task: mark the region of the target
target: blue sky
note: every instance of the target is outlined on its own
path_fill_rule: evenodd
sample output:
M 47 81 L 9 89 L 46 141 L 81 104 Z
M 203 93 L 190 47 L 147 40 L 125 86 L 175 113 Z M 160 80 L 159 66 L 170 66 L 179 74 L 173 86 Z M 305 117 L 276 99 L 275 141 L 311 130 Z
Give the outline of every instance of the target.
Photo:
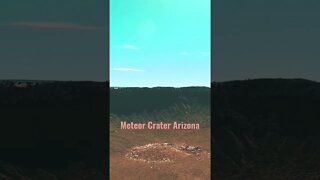
M 131 1 L 110 0 L 110 80 L 111 86 L 130 87 L 143 87 L 166 86 L 180 87 L 189 86 L 210 86 L 210 0 L 137 0 Z

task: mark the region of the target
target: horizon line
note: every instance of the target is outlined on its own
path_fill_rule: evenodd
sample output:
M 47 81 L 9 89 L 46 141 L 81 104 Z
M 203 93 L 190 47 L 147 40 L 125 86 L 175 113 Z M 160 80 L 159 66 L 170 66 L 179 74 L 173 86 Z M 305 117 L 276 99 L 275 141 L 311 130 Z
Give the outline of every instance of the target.
M 211 88 L 211 86 L 198 86 L 194 85 L 196 86 L 110 86 L 110 88 L 180 88 L 195 87 L 200 87 Z
M 9 79 L 0 79 L 0 81 L 49 81 L 64 82 L 109 82 L 109 80 L 57 80 L 41 79 L 19 79 L 17 78 L 13 79 L 7 78 Z
M 266 77 L 264 78 L 248 78 L 240 79 L 226 80 L 222 80 L 216 81 L 212 80 L 211 83 L 221 83 L 225 82 L 238 81 L 242 81 L 257 80 L 281 80 L 279 79 L 284 80 L 303 80 L 315 82 L 320 83 L 320 81 L 316 80 L 312 80 L 307 78 L 289 78 L 273 77 L 274 78 L 270 77 L 271 78 Z

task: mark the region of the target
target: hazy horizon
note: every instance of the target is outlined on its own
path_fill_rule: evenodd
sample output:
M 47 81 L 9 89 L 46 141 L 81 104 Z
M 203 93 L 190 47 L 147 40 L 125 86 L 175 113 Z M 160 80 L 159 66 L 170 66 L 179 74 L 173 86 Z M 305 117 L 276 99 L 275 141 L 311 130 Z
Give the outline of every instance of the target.
M 319 69 L 320 65 L 320 52 L 318 48 L 318 43 L 320 39 L 320 25 L 317 18 L 320 17 L 320 2 L 314 1 L 309 1 L 285 0 L 280 2 L 275 0 L 262 0 L 260 1 L 246 0 L 239 1 L 235 0 L 227 0 L 223 1 L 213 1 L 212 8 L 213 19 L 212 20 L 213 34 L 212 49 L 212 81 L 228 81 L 238 79 L 273 78 L 300 78 L 320 82 L 320 73 Z
M 49 81 L 64 82 L 71 82 L 69 81 L 76 82 L 110 82 L 108 81 L 91 80 L 70 80 L 66 79 L 64 80 L 48 79 L 29 79 L 19 78 L 21 79 L 17 78 L 11 79 L 10 78 L 6 79 L 1 78 L 0 81 Z
M 108 78 L 108 14 L 108 1 L 102 0 L 93 0 L 89 1 L 83 0 L 71 1 L 57 0 L 53 1 L 23 0 L 0 1 L 0 32 L 0 47 L 1 51 L 0 56 L 0 79 L 35 79 L 58 80 L 75 80 L 106 81 Z
M 241 78 L 235 79 L 215 81 L 212 81 L 212 83 L 215 82 L 223 82 L 238 81 L 254 80 L 266 80 L 270 79 L 275 80 L 279 79 L 288 80 L 304 80 L 316 82 L 320 82 L 320 81 L 304 78 L 294 77 L 287 78 L 279 77 L 278 77 L 257 77 L 253 78 L 245 78 L 239 79 Z

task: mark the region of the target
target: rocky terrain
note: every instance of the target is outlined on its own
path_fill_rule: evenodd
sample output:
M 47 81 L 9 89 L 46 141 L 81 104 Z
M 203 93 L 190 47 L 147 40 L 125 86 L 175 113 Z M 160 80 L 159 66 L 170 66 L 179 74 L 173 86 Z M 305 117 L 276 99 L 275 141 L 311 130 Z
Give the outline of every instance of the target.
M 308 179 L 319 179 L 320 175 L 320 130 L 320 83 L 301 79 L 254 79 L 256 80 L 235 81 L 216 83 L 212 84 L 213 88 L 212 99 L 213 104 L 212 111 L 213 116 L 212 127 L 212 162 L 214 170 L 214 179 Z
M 210 88 L 204 87 L 188 87 L 182 88 L 160 87 L 154 88 L 111 88 L 110 93 L 110 179 L 130 179 L 134 180 L 145 179 L 173 179 L 178 180 L 197 179 L 202 180 L 210 179 L 211 175 L 210 170 Z M 155 122 L 173 123 L 175 121 L 192 122 L 200 124 L 200 129 L 195 130 L 175 129 L 120 129 L 120 121 L 143 123 L 150 121 Z
M 187 144 L 183 144 L 161 143 L 151 143 L 145 145 L 133 147 L 125 156 L 130 159 L 149 163 L 153 162 L 156 163 L 169 162 L 173 162 L 177 160 L 175 159 L 186 157 L 192 155 L 199 155 L 203 153 L 201 148 L 200 147 L 185 145 Z M 209 156 L 210 152 L 203 152 L 208 154 Z
M 166 180 L 164 179 L 184 180 L 195 179 L 206 180 L 211 178 L 210 166 L 210 128 L 203 128 L 199 130 L 122 130 L 112 125 L 110 131 L 110 180 L 125 179 L 129 179 L 134 180 L 145 179 Z
M 257 79 L 252 80 L 223 82 L 212 84 L 212 166 L 214 170 L 212 177 L 217 179 L 320 179 L 320 110 L 320 83 L 301 79 Z M 107 83 L 84 82 L 26 81 L 0 81 L 0 112 L 1 116 L 0 137 L 0 179 L 106 179 L 107 145 L 108 108 Z M 190 88 L 173 92 L 174 88 L 159 88 L 164 91 L 154 94 L 148 88 L 142 93 L 137 92 L 139 88 L 116 91 L 111 88 L 110 99 L 119 99 L 123 102 L 128 102 L 123 107 L 119 101 L 112 101 L 110 134 L 111 172 L 115 178 L 123 177 L 124 170 L 139 180 L 139 173 L 148 172 L 145 177 L 162 179 L 169 178 L 183 179 L 190 176 L 195 178 L 210 177 L 208 156 L 189 156 L 191 158 L 174 159 L 175 163 L 168 165 L 130 161 L 125 156 L 132 148 L 152 143 L 163 143 L 178 144 L 180 148 L 210 152 L 210 129 L 206 126 L 200 131 L 196 130 L 188 131 L 151 131 L 120 131 L 116 123 L 121 119 L 137 121 L 141 120 L 146 121 L 151 119 L 157 121 L 174 117 L 178 119 L 199 120 L 203 122 L 210 122 L 210 95 L 207 88 Z M 175 95 L 166 101 L 162 96 L 166 93 Z M 169 154 L 163 153 L 159 158 L 173 158 Z M 152 151 L 147 150 L 145 154 L 134 154 L 142 157 Z M 144 101 L 138 101 L 142 107 L 136 106 L 137 102 L 142 96 Z M 146 158 L 158 158 L 152 154 Z M 191 96 L 198 91 L 200 96 Z M 172 170 L 178 170 L 183 173 L 178 173 Z M 170 107 L 166 109 L 161 107 Z

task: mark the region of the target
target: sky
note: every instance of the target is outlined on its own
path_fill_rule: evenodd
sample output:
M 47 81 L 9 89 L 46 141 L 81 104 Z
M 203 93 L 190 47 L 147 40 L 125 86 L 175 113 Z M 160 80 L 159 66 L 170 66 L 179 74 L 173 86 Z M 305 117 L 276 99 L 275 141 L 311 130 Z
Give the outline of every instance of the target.
M 110 0 L 110 85 L 118 87 L 144 87 L 167 86 L 174 87 L 197 86 L 210 86 L 210 75 L 211 71 L 210 66 L 210 31 L 210 0 Z
M 239 80 L 261 78 L 302 78 L 320 82 L 320 52 L 319 48 L 320 36 L 320 1 L 314 0 L 240 0 L 215 0 L 212 8 L 213 16 L 212 22 L 213 32 L 213 39 L 212 44 L 213 48 L 212 55 L 212 81 L 218 81 Z
M 109 78 L 108 47 L 108 2 L 104 0 L 57 0 L 53 1 L 33 0 L 0 1 L 0 79 L 76 80 L 85 80 L 104 81 Z M 110 0 L 111 6 L 110 69 L 111 85 L 120 86 L 174 86 L 206 85 L 210 78 L 210 69 L 208 63 L 210 56 L 210 0 Z M 316 0 L 307 0 L 303 1 L 293 0 L 224 0 L 222 1 L 212 1 L 212 34 L 212 80 L 219 81 L 254 78 L 304 78 L 320 82 L 320 52 L 318 46 L 320 39 L 320 24 L 318 20 L 320 16 L 320 2 Z
M 18 79 L 41 80 L 77 80 L 106 81 L 108 78 L 108 14 L 107 0 L 56 0 L 52 1 L 36 0 L 11 0 L 9 1 L 0 1 L 0 79 Z

